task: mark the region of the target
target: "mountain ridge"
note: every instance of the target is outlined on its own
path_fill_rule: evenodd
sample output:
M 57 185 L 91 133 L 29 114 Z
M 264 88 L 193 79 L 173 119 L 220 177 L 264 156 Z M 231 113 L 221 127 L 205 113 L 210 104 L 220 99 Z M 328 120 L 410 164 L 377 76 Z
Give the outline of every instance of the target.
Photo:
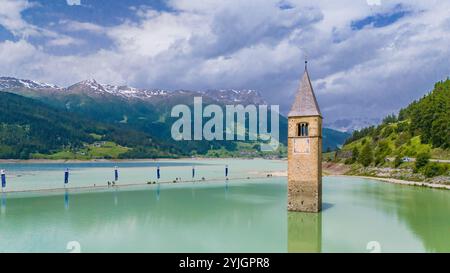
M 180 89 L 176 90 L 154 89 L 147 89 L 131 87 L 126 85 L 113 85 L 100 83 L 93 79 L 84 80 L 65 87 L 61 87 L 56 85 L 30 80 L 14 78 L 15 77 L 0 77 L 0 90 L 16 91 L 20 91 L 24 89 L 37 90 L 60 94 L 76 93 L 78 92 L 96 94 L 108 94 L 125 98 L 130 98 L 146 100 L 150 100 L 155 97 L 163 98 L 181 94 L 186 94 L 203 96 L 217 100 L 218 99 L 231 103 L 242 103 L 265 104 L 267 103 L 260 93 L 256 90 L 248 89 L 210 89 L 203 91 L 190 90 Z
M 208 154 L 210 150 L 216 150 L 227 151 L 227 155 L 233 156 L 241 150 L 246 148 L 245 154 L 257 156 L 266 156 L 255 149 L 256 142 L 247 141 L 245 145 L 232 141 L 196 141 L 176 142 L 171 137 L 171 126 L 176 119 L 171 116 L 172 107 L 179 104 L 183 104 L 193 108 L 194 97 L 201 96 L 204 105 L 216 104 L 223 108 L 229 104 L 240 104 L 244 105 L 253 104 L 267 104 L 258 91 L 245 89 L 240 90 L 230 89 L 220 89 L 201 91 L 180 90 L 170 91 L 159 89 L 139 89 L 131 87 L 102 84 L 92 79 L 79 82 L 67 87 L 63 87 L 26 80 L 7 77 L 0 77 L 0 91 L 12 93 L 37 100 L 49 106 L 87 119 L 125 128 L 132 131 L 137 131 L 149 135 L 158 143 L 169 142 L 178 149 L 178 153 L 185 156 Z M 342 145 L 348 134 L 324 128 L 324 150 L 334 149 Z M 283 156 L 287 139 L 287 118 L 280 114 L 280 139 L 282 152 L 274 154 L 278 156 Z M 146 153 L 139 153 L 140 158 Z M 126 140 L 121 142 L 126 145 Z

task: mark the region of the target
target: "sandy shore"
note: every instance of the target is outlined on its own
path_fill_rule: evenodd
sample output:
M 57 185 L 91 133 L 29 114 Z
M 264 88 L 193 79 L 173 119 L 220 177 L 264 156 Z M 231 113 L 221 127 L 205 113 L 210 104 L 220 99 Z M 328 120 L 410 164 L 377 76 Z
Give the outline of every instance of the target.
M 322 166 L 323 168 L 323 176 L 350 177 L 356 177 L 375 180 L 382 182 L 412 186 L 420 186 L 439 189 L 450 189 L 450 185 L 446 184 L 438 184 L 426 182 L 409 181 L 391 178 L 385 177 L 358 176 L 352 175 L 345 175 L 351 168 L 343 164 L 339 164 L 328 162 L 324 162 Z
M 337 177 L 346 177 L 361 178 L 375 180 L 382 182 L 412 186 L 419 186 L 432 188 L 439 189 L 445 189 L 450 190 L 450 185 L 443 184 L 439 184 L 424 182 L 408 181 L 391 178 L 372 177 L 368 176 L 357 176 L 338 174 L 325 174 L 322 176 Z M 287 177 L 287 171 L 275 171 L 277 172 L 273 172 L 261 173 L 265 175 L 269 174 L 274 177 Z
M 359 178 L 375 180 L 382 182 L 395 184 L 413 186 L 417 186 L 433 188 L 438 189 L 445 189 L 450 190 L 450 185 L 440 184 L 439 184 L 424 182 L 409 181 L 390 178 L 373 177 L 367 176 L 362 176 L 342 175 L 329 175 L 332 177 L 348 177 Z

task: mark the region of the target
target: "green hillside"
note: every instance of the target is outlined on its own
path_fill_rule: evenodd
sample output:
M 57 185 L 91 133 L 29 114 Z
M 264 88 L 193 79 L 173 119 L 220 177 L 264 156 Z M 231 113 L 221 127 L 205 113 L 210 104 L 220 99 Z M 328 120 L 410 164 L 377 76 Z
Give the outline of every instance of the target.
M 148 134 L 90 120 L 62 110 L 53 108 L 41 102 L 10 93 L 0 92 L 0 158 L 7 159 L 53 158 L 57 159 L 64 158 L 78 158 L 82 159 L 95 158 L 102 158 L 135 157 L 140 151 L 155 157 L 167 157 L 180 152 L 172 147 L 163 143 L 154 142 Z
M 152 137 L 154 141 L 168 143 L 177 149 L 176 153 L 182 156 L 205 155 L 211 150 L 226 150 L 239 157 L 238 151 L 237 142 L 231 141 L 173 141 L 171 135 L 171 126 L 178 118 L 169 117 L 172 106 L 183 102 L 188 104 L 193 102 L 193 98 L 189 97 L 175 98 L 167 98 L 167 100 L 154 103 L 108 95 L 100 96 L 80 92 L 65 94 L 66 93 L 50 94 L 42 93 L 33 96 L 38 100 L 53 107 L 88 119 L 93 120 L 114 126 L 118 126 L 146 134 Z M 154 152 L 148 153 L 143 147 L 128 152 L 125 157 L 151 157 Z M 22 90 L 14 92 L 22 94 Z
M 450 159 L 450 79 L 445 81 L 436 83 L 433 91 L 401 110 L 398 115 L 391 115 L 385 118 L 380 126 L 372 126 L 353 133 L 339 153 L 339 157 L 348 164 L 359 163 L 365 166 L 390 166 L 395 165 L 395 167 L 414 165 L 413 163 L 402 163 L 401 158 L 407 157 L 414 158 L 424 157 L 434 159 L 442 159 L 446 160 Z M 434 164 L 436 168 L 446 168 L 445 164 L 441 167 Z M 441 170 L 442 174 L 446 171 Z
M 285 156 L 285 149 L 282 143 L 280 150 L 269 153 L 262 153 L 259 149 L 259 142 L 255 141 L 248 142 L 234 141 L 190 141 L 176 142 L 171 139 L 170 132 L 171 118 L 166 117 L 164 122 L 154 121 L 156 115 L 151 105 L 112 98 L 102 101 L 83 96 L 72 96 L 65 98 L 66 102 L 71 104 L 70 110 L 55 105 L 59 98 L 48 99 L 45 103 L 43 97 L 36 96 L 37 100 L 6 92 L 0 92 L 0 158 L 5 159 L 75 159 L 84 160 L 91 159 L 150 158 L 191 156 L 236 157 Z M 115 122 L 119 115 L 129 116 L 127 122 Z

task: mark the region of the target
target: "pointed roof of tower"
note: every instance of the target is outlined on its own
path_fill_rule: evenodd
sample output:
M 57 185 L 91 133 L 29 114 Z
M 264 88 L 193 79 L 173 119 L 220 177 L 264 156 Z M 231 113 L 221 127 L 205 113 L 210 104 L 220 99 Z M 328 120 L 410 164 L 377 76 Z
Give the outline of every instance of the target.
M 310 79 L 306 65 L 305 66 L 305 71 L 304 73 L 292 107 L 287 117 L 310 116 L 322 116 L 316 99 Z

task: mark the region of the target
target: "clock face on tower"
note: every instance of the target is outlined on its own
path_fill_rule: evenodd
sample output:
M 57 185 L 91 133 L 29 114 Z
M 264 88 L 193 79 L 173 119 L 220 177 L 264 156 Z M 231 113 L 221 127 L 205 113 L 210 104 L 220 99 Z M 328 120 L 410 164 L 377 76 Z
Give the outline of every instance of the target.
M 294 154 L 309 154 L 310 152 L 310 139 L 308 138 L 295 138 L 294 141 Z

